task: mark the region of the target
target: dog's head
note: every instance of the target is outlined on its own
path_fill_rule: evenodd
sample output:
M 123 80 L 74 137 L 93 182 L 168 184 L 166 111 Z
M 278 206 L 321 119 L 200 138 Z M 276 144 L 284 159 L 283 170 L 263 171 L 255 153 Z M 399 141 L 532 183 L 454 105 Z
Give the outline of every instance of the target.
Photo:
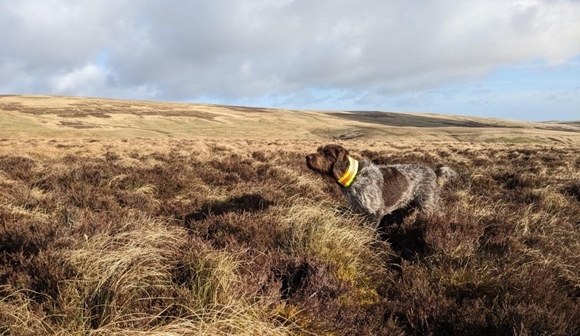
M 317 149 L 316 153 L 308 154 L 306 157 L 306 164 L 312 171 L 332 180 L 336 181 L 342 177 L 349 166 L 348 150 L 339 145 L 326 145 Z

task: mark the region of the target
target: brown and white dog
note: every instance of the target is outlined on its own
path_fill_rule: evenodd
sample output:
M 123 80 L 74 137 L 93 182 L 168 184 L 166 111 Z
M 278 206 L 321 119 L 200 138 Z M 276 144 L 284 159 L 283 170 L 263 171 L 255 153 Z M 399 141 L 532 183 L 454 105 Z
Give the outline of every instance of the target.
M 440 176 L 451 177 L 458 175 L 449 167 L 440 167 L 435 170 L 422 165 L 412 164 L 399 164 L 383 166 L 379 166 L 367 160 L 359 161 L 350 156 L 348 150 L 339 145 L 327 145 L 317 149 L 317 152 L 306 156 L 306 164 L 313 171 L 339 184 L 343 193 L 354 210 L 367 215 L 370 221 L 378 226 L 384 216 L 391 213 L 395 210 L 414 205 L 424 212 L 429 213 L 435 212 L 438 208 L 439 194 L 439 187 L 438 180 Z

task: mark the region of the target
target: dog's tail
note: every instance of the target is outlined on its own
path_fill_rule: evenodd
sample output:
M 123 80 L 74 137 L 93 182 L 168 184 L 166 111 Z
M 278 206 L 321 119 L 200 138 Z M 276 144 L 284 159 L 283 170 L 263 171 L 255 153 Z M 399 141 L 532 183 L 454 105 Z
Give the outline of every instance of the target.
M 435 173 L 437 177 L 437 179 L 439 183 L 443 183 L 448 180 L 454 179 L 458 176 L 457 172 L 451 168 L 446 166 L 439 166 L 435 169 Z

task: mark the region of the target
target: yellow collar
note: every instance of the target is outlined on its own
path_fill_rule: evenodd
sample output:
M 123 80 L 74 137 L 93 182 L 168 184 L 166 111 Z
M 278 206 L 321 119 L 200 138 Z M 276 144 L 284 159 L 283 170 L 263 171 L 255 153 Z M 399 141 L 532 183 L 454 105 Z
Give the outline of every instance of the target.
M 348 158 L 349 160 L 349 166 L 347 170 L 344 174 L 339 180 L 338 178 L 338 183 L 344 186 L 344 187 L 348 187 L 351 185 L 355 178 L 358 172 L 358 168 L 359 164 L 358 161 L 349 156 Z

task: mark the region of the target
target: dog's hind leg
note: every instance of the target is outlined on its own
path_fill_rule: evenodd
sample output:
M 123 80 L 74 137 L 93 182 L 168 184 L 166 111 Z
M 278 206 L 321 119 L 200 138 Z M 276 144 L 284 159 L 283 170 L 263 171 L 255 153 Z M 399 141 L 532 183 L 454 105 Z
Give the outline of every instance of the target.
M 431 189 L 427 192 L 424 192 L 421 197 L 416 200 L 418 207 L 421 211 L 427 214 L 431 214 L 437 212 L 439 205 L 439 196 L 436 190 Z

